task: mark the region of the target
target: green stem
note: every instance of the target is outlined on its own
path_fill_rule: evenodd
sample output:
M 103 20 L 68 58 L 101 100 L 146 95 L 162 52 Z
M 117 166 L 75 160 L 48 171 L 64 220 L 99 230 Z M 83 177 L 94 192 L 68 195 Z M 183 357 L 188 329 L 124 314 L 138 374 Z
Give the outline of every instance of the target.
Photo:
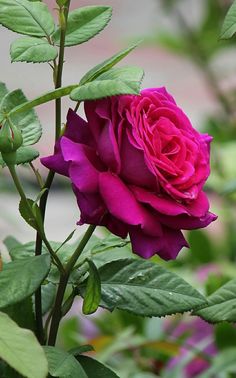
M 35 219 L 37 227 L 37 231 L 45 244 L 52 258 L 59 269 L 62 273 L 64 272 L 64 268 L 61 262 L 56 253 L 55 253 L 45 235 L 44 231 L 45 230 L 41 231 L 40 226 L 38 226 L 36 217 L 35 217 L 31 207 L 28 201 L 24 191 L 20 182 L 17 174 L 14 165 L 8 165 L 8 168 L 11 174 L 13 181 L 18 192 L 21 198 L 21 199 L 27 207 L 31 217 Z
M 67 21 L 70 4 L 70 0 L 68 0 L 65 8 L 61 7 L 59 11 L 60 35 L 60 43 L 59 56 L 58 60 L 56 80 L 55 87 L 56 89 L 61 87 L 62 83 L 62 75 L 64 62 L 65 40 L 66 35 Z M 61 130 L 61 98 L 57 98 L 59 99 L 56 99 L 56 124 L 55 137 L 56 141 L 60 136 Z
M 48 345 L 54 346 L 56 342 L 57 335 L 60 323 L 62 316 L 62 305 L 65 292 L 70 275 L 78 259 L 85 247 L 90 238 L 95 230 L 96 226 L 90 225 L 88 228 L 79 244 L 71 258 L 67 264 L 65 270 L 65 272 L 60 274 L 60 280 L 55 301 L 55 304 L 53 309 L 50 329 L 48 341 Z
M 77 261 L 83 250 L 93 233 L 96 227 L 95 225 L 90 225 L 86 231 L 83 237 L 75 251 L 65 267 L 65 270 L 67 274 L 71 274 L 70 273 L 72 270 Z
M 45 335 L 43 325 L 42 303 L 42 301 L 41 286 L 36 290 L 35 295 L 35 310 L 36 328 L 37 336 L 40 343 L 43 344 L 45 343 Z M 43 187 L 48 189 L 42 196 L 39 203 L 39 206 L 41 213 L 43 223 L 44 223 L 46 207 L 47 199 L 48 199 L 48 195 L 54 176 L 54 172 L 50 171 L 49 172 L 46 181 Z M 36 239 L 35 251 L 35 255 L 37 256 L 41 255 L 42 251 L 42 240 L 41 236 L 39 232 L 37 232 Z
M 40 343 L 43 344 L 45 343 L 45 339 L 44 334 L 42 316 L 42 305 L 41 290 L 40 286 L 35 293 L 35 309 L 36 331 L 36 335 Z M 42 247 L 43 240 L 50 254 L 58 268 L 63 273 L 64 268 L 60 260 L 57 256 L 53 250 L 44 233 L 41 233 L 40 228 L 37 231 L 35 254 L 37 256 L 41 255 Z M 29 204 L 26 196 L 19 180 L 14 165 L 9 165 L 8 167 L 10 172 L 16 188 L 22 200 L 28 208 L 29 212 L 33 215 L 31 216 L 35 217 Z M 45 212 L 45 194 L 47 197 L 47 192 L 45 192 L 41 199 L 44 205 L 44 214 Z
M 30 205 L 28 203 L 27 198 L 22 187 L 17 175 L 14 165 L 8 165 L 8 168 L 10 172 L 12 178 L 16 188 L 21 198 L 25 203 L 28 208 L 29 211 L 32 212 L 31 209 Z
M 60 44 L 58 65 L 54 60 L 54 67 L 53 76 L 55 87 L 54 96 L 59 93 L 60 97 L 55 97 L 55 141 L 60 137 L 61 123 L 61 95 L 71 90 L 73 86 L 66 87 L 65 91 L 63 93 L 61 88 L 63 67 L 64 61 L 65 38 L 69 8 L 70 4 L 70 0 L 68 0 L 67 7 L 64 12 L 60 7 L 59 19 L 61 28 Z M 35 294 L 35 305 L 36 321 L 37 331 L 39 335 L 40 340 L 42 343 L 44 332 L 43 327 L 42 312 L 42 308 L 41 287 L 39 287 Z M 45 183 L 42 189 L 47 189 L 40 199 L 40 203 L 39 205 L 43 222 L 44 223 L 47 202 L 49 193 L 54 177 L 55 173 L 50 170 Z M 39 232 L 37 232 L 36 240 L 35 255 L 40 255 L 42 252 L 42 244 L 43 240 Z M 37 105 L 46 99 L 42 97 L 38 99 Z M 59 269 L 62 276 L 64 270 Z M 33 101 L 37 102 L 37 99 Z

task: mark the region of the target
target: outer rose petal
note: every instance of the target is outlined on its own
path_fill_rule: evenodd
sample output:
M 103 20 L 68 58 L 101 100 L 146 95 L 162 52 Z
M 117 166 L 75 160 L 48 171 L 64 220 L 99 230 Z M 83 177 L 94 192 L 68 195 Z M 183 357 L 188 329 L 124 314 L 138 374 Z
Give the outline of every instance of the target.
M 56 143 L 54 151 L 54 155 L 53 155 L 46 157 L 40 159 L 41 163 L 46 167 L 60 174 L 65 176 L 69 176 L 68 169 L 69 169 L 69 165 L 64 159 L 61 151 L 60 140 L 60 138 Z
M 67 116 L 67 122 L 65 130 L 64 136 L 78 143 L 79 143 L 90 145 L 92 141 L 93 143 L 93 138 L 88 126 L 87 122 L 83 120 L 80 116 L 71 109 L 69 109 Z
M 145 258 L 151 258 L 155 253 L 165 260 L 175 259 L 182 247 L 188 247 L 188 244 L 184 238 L 181 232 L 165 228 L 163 236 L 161 238 L 149 236 L 143 232 L 139 227 L 133 227 L 129 229 L 129 230 L 133 251 L 141 256 Z
M 166 89 L 164 86 L 163 87 L 157 88 L 150 88 L 142 90 L 141 93 L 143 96 L 150 94 L 150 92 L 153 92 L 155 94 L 162 94 L 165 99 L 166 100 L 171 102 L 175 104 L 176 106 L 176 103 L 173 97 Z
M 175 201 L 171 198 L 158 196 L 154 194 L 151 192 L 139 187 L 136 187 L 132 186 L 131 189 L 135 196 L 138 201 L 145 204 L 149 205 L 155 210 L 163 214 L 171 216 L 174 216 L 182 214 L 187 214 L 188 212 L 187 211 L 182 205 Z
M 89 147 L 79 143 L 75 143 L 67 138 L 62 137 L 61 141 L 61 145 L 62 151 L 65 161 L 70 161 L 69 168 L 69 175 L 72 182 L 80 191 L 88 193 L 95 193 L 98 189 L 98 172 L 93 163 L 97 158 L 94 150 Z
M 194 217 L 204 217 L 209 209 L 209 203 L 206 195 L 204 192 L 200 192 L 198 198 L 193 202 L 184 205 L 175 201 L 175 200 L 171 198 L 158 196 L 142 188 L 133 186 L 132 185 L 131 189 L 137 200 L 142 203 L 150 205 L 154 209 L 159 212 L 165 215 L 171 216 L 175 216 L 183 214 L 187 214 Z
M 158 236 L 162 235 L 162 229 L 160 224 L 158 220 L 154 217 L 144 208 L 139 205 L 132 193 L 118 177 L 111 174 L 112 173 L 104 172 L 99 174 L 99 184 L 100 192 L 104 202 L 107 206 L 108 210 L 112 215 L 128 225 L 140 225 L 143 230 L 148 234 L 152 236 Z
M 110 213 L 117 218 L 126 223 L 132 225 L 137 225 L 142 224 L 143 220 L 143 215 L 139 205 L 135 199 L 132 194 L 121 180 L 116 176 L 108 172 L 104 172 L 99 174 L 99 186 L 101 195 Z
M 102 219 L 106 211 L 105 207 L 100 196 L 97 194 L 90 194 L 86 193 L 86 194 L 81 192 L 74 186 L 73 185 L 73 189 L 77 199 L 77 202 L 81 212 L 81 217 L 79 222 L 77 223 L 80 225 L 84 224 L 88 224 L 101 225 L 102 223 Z
M 161 219 L 162 223 L 166 225 L 166 226 L 176 230 L 181 229 L 188 230 L 200 228 L 203 228 L 209 225 L 209 224 L 217 219 L 217 217 L 215 214 L 208 212 L 206 215 L 200 218 L 196 217 L 191 217 L 187 215 L 181 215 L 174 218 L 163 215 L 162 214 Z

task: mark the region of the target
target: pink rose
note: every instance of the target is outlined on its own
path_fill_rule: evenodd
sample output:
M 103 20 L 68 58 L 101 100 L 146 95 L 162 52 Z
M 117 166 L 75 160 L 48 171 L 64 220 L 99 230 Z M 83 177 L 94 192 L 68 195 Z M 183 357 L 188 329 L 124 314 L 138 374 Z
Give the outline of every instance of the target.
M 207 197 L 202 188 L 210 172 L 209 161 L 209 145 L 212 138 L 195 130 L 186 116 L 176 104 L 172 96 L 163 88 L 144 89 L 139 96 L 129 95 L 117 96 L 95 101 L 85 101 L 86 122 L 70 109 L 68 114 L 66 131 L 56 144 L 54 155 L 42 159 L 42 163 L 49 168 L 70 178 L 81 213 L 79 224 L 92 224 L 105 226 L 113 233 L 124 238 L 129 234 L 134 252 L 148 259 L 156 253 L 166 260 L 175 258 L 182 247 L 188 246 L 180 229 L 192 229 L 204 227 L 216 219 L 215 215 L 209 212 L 209 205 Z

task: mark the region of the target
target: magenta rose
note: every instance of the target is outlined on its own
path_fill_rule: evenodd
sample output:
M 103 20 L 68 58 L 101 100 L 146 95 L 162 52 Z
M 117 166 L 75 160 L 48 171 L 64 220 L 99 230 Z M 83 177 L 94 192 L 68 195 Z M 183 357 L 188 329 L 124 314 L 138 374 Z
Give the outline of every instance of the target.
M 209 145 L 212 138 L 195 130 L 186 116 L 176 104 L 172 96 L 163 88 L 144 89 L 140 95 L 121 95 L 95 101 L 85 101 L 86 122 L 70 109 L 68 113 L 66 131 L 56 144 L 54 155 L 41 159 L 44 165 L 58 173 L 70 177 L 81 213 L 79 224 L 92 224 L 105 226 L 113 233 L 123 238 L 129 234 L 134 252 L 147 259 L 156 254 L 166 260 L 175 258 L 182 247 L 188 245 L 180 229 L 192 229 L 205 227 L 217 217 L 210 213 L 208 199 L 202 188 L 210 172 L 209 161 Z

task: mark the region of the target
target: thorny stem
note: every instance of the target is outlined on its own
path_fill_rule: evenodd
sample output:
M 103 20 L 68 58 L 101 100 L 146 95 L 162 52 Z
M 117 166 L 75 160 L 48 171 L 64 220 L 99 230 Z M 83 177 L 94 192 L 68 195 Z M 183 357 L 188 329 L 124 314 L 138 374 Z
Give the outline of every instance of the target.
M 53 346 L 55 345 L 58 331 L 61 318 L 62 318 L 62 305 L 65 292 L 70 275 L 70 274 L 74 267 L 78 259 L 85 247 L 90 238 L 95 230 L 96 226 L 90 225 L 84 235 L 78 246 L 75 251 L 65 268 L 65 272 L 60 274 L 60 280 L 55 301 L 54 307 L 52 313 L 51 325 L 49 335 L 48 341 L 48 345 Z
M 61 30 L 59 55 L 58 64 L 54 60 L 54 70 L 53 74 L 55 86 L 55 89 L 61 87 L 64 59 L 65 39 L 67 23 L 68 14 L 70 5 L 70 0 L 68 0 L 65 8 L 60 8 L 59 18 Z M 39 287 L 35 294 L 35 305 L 36 327 L 36 334 L 40 343 L 45 344 L 44 335 L 42 315 L 42 308 L 41 287 Z M 54 178 L 55 172 L 49 171 L 46 181 L 42 189 L 49 189 L 45 191 L 40 200 L 39 206 L 43 222 L 45 218 L 45 214 L 48 196 Z M 61 98 L 55 100 L 55 141 L 60 137 L 61 121 Z M 42 238 L 38 231 L 37 233 L 36 240 L 35 255 L 40 255 L 42 252 Z

